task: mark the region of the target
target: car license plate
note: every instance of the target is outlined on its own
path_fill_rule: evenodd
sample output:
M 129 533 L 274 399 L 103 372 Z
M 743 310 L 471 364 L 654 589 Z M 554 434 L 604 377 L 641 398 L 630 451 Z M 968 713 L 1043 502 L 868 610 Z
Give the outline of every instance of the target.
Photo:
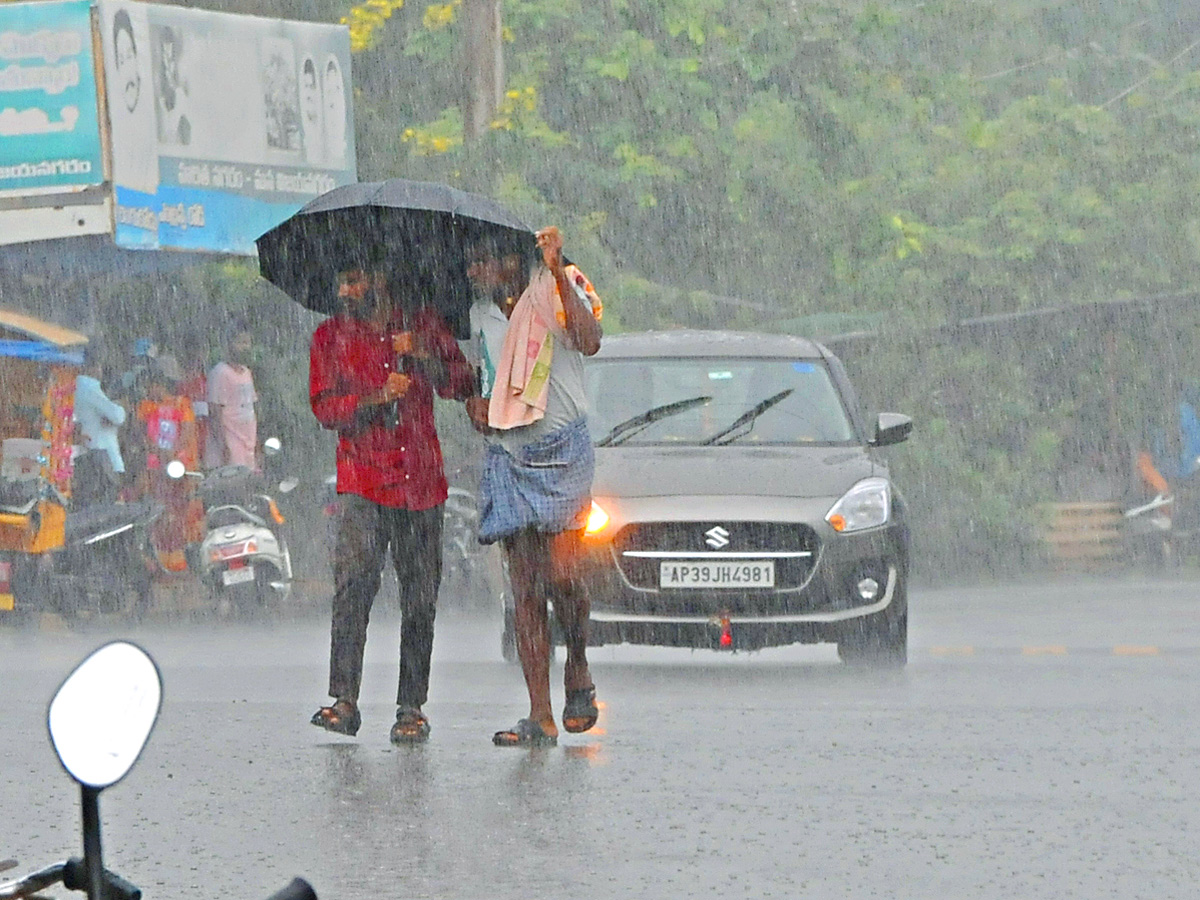
M 660 587 L 665 588 L 724 588 L 728 589 L 773 587 L 775 583 L 774 561 L 757 560 L 750 562 L 725 562 L 705 561 L 687 562 L 665 561 L 660 564 Z
M 246 566 L 239 568 L 234 568 L 226 569 L 222 574 L 223 584 L 227 586 L 253 581 L 254 579 L 254 570 L 252 566 Z

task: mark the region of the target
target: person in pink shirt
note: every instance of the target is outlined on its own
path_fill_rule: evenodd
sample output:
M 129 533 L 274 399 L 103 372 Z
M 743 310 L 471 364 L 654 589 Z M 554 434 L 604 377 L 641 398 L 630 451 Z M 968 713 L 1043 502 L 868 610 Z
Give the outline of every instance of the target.
M 230 329 L 225 361 L 217 363 L 210 371 L 207 378 L 208 436 L 206 451 L 206 463 L 210 468 L 225 465 L 238 465 L 256 469 L 257 425 L 255 407 L 257 396 L 249 364 L 252 348 L 252 336 L 245 324 L 237 323 Z

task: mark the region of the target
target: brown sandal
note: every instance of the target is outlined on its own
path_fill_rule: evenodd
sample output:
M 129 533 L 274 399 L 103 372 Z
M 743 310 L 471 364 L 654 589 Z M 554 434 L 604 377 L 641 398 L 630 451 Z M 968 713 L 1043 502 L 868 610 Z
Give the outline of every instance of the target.
M 331 732 L 352 736 L 356 735 L 361 725 L 361 715 L 355 704 L 351 701 L 339 700 L 329 707 L 322 707 L 312 716 L 310 723 Z
M 409 744 L 422 743 L 428 740 L 431 729 L 428 718 L 418 709 L 401 707 L 397 712 L 397 718 L 390 731 L 390 743 L 395 744 Z

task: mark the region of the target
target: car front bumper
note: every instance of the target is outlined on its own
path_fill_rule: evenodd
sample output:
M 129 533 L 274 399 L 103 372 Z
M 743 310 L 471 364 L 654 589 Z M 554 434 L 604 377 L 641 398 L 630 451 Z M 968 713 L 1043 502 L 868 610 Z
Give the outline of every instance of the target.
M 612 608 L 594 608 L 590 616 L 591 622 L 622 624 L 713 625 L 734 624 L 738 625 L 821 624 L 832 624 L 882 613 L 889 608 L 896 594 L 899 578 L 897 565 L 888 565 L 886 583 L 883 595 L 877 602 L 841 609 L 818 609 L 796 613 L 722 612 L 705 615 L 673 613 L 641 613 Z

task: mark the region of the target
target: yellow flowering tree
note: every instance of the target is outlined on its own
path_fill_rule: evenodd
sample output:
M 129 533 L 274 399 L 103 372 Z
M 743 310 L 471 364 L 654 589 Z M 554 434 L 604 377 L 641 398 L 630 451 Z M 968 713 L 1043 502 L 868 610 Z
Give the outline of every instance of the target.
M 352 52 L 360 52 L 373 46 L 379 30 L 385 25 L 395 12 L 403 8 L 405 0 L 366 0 L 366 2 L 355 4 L 340 20 L 341 24 L 349 25 Z

